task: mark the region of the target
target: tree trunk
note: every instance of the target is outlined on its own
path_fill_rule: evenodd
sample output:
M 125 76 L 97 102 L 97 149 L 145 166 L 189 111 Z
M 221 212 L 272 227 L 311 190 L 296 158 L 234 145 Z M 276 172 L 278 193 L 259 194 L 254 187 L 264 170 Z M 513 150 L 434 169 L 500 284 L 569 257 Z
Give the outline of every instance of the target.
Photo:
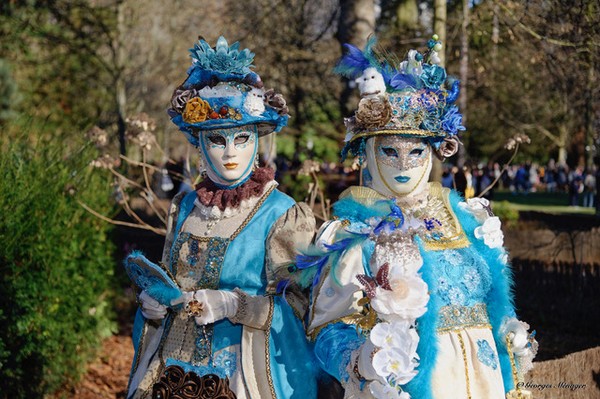
M 340 3 L 341 8 L 337 33 L 336 37 L 340 44 L 350 43 L 362 49 L 365 45 L 368 37 L 375 31 L 375 0 L 342 0 Z M 353 81 L 347 81 L 340 100 L 342 115 L 347 116 L 350 112 L 356 108 L 358 99 L 355 93 L 355 85 Z
M 114 71 L 115 99 L 120 155 L 126 155 L 126 144 L 125 140 L 126 124 L 125 125 L 127 96 L 124 78 L 124 64 L 125 56 L 123 46 L 123 36 L 125 32 L 125 21 L 124 2 L 120 2 L 116 4 L 117 20 L 117 30 L 113 44 L 115 57 L 114 62 Z
M 441 62 L 440 66 L 445 66 L 445 50 L 447 45 L 446 41 L 447 33 L 446 35 L 447 15 L 447 0 L 434 0 L 434 19 L 433 32 L 438 35 L 439 39 L 442 43 L 443 47 L 439 54 Z
M 462 121 L 464 126 L 467 126 L 467 84 L 468 80 L 469 40 L 468 30 L 469 24 L 469 0 L 463 0 L 463 17 L 461 25 L 461 47 L 460 70 L 461 88 L 459 98 L 459 107 L 463 117 Z M 464 146 L 460 146 L 458 152 L 457 163 L 460 168 L 464 165 L 466 158 L 466 151 Z
M 418 28 L 419 24 L 419 13 L 418 4 L 417 0 L 400 0 L 396 10 L 396 16 L 399 28 L 405 28 L 410 30 L 414 30 Z
M 594 80 L 595 71 L 594 54 L 594 48 L 591 42 L 588 46 L 588 51 L 587 55 L 588 59 L 588 66 L 586 86 L 586 98 L 585 121 L 586 143 L 585 147 L 586 161 L 586 168 L 591 171 L 594 164 L 594 106 L 594 87 L 596 83 Z
M 434 24 L 433 29 L 434 33 L 438 35 L 439 39 L 442 43 L 442 49 L 439 53 L 439 57 L 441 61 L 440 66 L 445 66 L 446 32 L 447 10 L 447 4 L 446 0 L 434 0 Z M 442 175 L 442 164 L 440 160 L 434 157 L 432 168 L 430 175 L 429 180 L 438 182 L 441 181 Z
M 566 165 L 567 159 L 567 141 L 569 134 L 569 129 L 564 126 L 559 126 L 559 133 L 558 154 L 558 158 L 557 163 L 559 164 Z

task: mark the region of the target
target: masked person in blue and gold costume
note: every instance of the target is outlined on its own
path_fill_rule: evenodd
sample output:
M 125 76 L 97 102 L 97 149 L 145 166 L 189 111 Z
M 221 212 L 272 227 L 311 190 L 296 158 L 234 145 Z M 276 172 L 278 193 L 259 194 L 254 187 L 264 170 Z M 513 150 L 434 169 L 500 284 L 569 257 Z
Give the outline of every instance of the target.
M 298 258 L 296 282 L 312 286 L 308 333 L 315 342 L 315 354 L 322 368 L 343 383 L 346 398 L 499 399 L 528 394 L 515 389 L 515 383 L 530 366 L 537 344 L 527 330 L 529 326 L 515 318 L 511 288 L 511 275 L 499 222 L 485 200 L 475 199 L 466 202 L 454 191 L 428 181 L 434 155 L 444 159 L 454 154 L 460 144 L 456 134 L 463 129 L 461 115 L 454 103 L 458 95 L 459 81 L 449 81 L 445 69 L 438 65 L 440 45 L 435 35 L 424 52 L 410 51 L 405 61 L 398 62 L 371 39 L 364 51 L 347 44 L 348 52 L 336 67 L 339 73 L 356 80 L 361 97 L 355 116 L 346 119 L 347 134 L 342 156 L 356 155 L 364 168 L 363 185 L 347 188 L 333 206 L 335 219 L 321 226 L 315 246 Z
M 199 149 L 206 177 L 193 192 L 176 196 L 171 205 L 162 262 L 157 266 L 138 253 L 131 254 L 125 261 L 128 273 L 140 290 L 140 309 L 136 317 L 133 336 L 135 352 L 127 398 L 316 398 L 315 367 L 302 322 L 308 303 L 296 286 L 289 286 L 285 300 L 277 294 L 277 282 L 288 277 L 296 255 L 295 246 L 308 245 L 314 233 L 315 222 L 310 209 L 304 204 L 298 204 L 277 189 L 273 170 L 259 167 L 257 154 L 259 137 L 278 131 L 288 123 L 287 108 L 283 97 L 272 90 L 265 91 L 260 76 L 251 70 L 254 54 L 247 49 L 240 50 L 238 42 L 230 46 L 221 36 L 214 49 L 202 39 L 190 50 L 192 61 L 187 78 L 174 92 L 169 115 L 193 146 Z

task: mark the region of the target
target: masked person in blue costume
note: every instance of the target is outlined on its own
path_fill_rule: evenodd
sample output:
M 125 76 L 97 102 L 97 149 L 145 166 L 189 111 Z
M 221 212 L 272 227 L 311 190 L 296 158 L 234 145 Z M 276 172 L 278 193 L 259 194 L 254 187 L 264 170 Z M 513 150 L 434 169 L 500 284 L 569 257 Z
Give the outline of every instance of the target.
M 515 318 L 511 288 L 511 275 L 498 218 L 492 215 L 488 201 L 477 199 L 464 202 L 456 192 L 428 180 L 434 155 L 443 158 L 454 155 L 460 143 L 456 135 L 463 129 L 461 116 L 454 102 L 458 95 L 458 81 L 448 82 L 445 69 L 438 65 L 441 45 L 434 36 L 423 53 L 411 49 L 406 60 L 400 63 L 370 40 L 364 52 L 348 44 L 348 52 L 337 66 L 337 72 L 356 80 L 361 97 L 355 116 L 346 119 L 347 134 L 342 155 L 356 155 L 364 168 L 363 186 L 352 187 L 342 193 L 334 208 L 335 219 L 321 227 L 315 246 L 298 258 L 299 283 L 312 286 L 308 333 L 315 342 L 315 354 L 322 368 L 341 382 L 345 389 L 345 398 L 485 399 L 504 399 L 506 394 L 525 397 L 526 391 L 516 392 L 514 384 L 530 366 L 537 344 L 527 330 L 528 326 Z
M 287 124 L 288 116 L 284 98 L 270 90 L 265 92 L 261 78 L 251 70 L 254 54 L 247 49 L 240 50 L 238 42 L 230 46 L 222 36 L 213 49 L 202 39 L 190 50 L 192 61 L 187 78 L 174 92 L 169 115 L 193 146 L 199 149 L 206 177 L 193 192 L 176 196 L 171 205 L 161 265 L 154 265 L 137 252 L 126 259 L 126 268 L 140 290 L 140 309 L 136 317 L 133 336 L 135 352 L 127 398 L 295 398 L 308 399 L 316 397 L 315 366 L 305 336 L 302 321 L 308 303 L 296 286 L 288 287 L 285 300 L 277 294 L 277 282 L 288 277 L 296 255 L 295 246 L 307 246 L 313 236 L 315 223 L 310 209 L 277 190 L 273 170 L 259 167 L 257 155 L 259 137 L 278 131 Z

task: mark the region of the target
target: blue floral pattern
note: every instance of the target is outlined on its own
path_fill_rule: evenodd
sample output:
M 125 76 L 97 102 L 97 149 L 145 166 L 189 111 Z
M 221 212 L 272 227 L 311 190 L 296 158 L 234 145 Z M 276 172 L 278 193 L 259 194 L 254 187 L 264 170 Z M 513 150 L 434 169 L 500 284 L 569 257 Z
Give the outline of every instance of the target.
M 237 357 L 236 353 L 224 350 L 218 354 L 214 360 L 213 364 L 215 368 L 222 370 L 227 377 L 231 377 L 235 372 L 237 368 Z
M 484 339 L 485 340 L 478 340 L 477 343 L 478 347 L 477 356 L 480 362 L 496 371 L 498 365 L 498 358 L 495 351 L 491 346 L 488 341 Z
M 442 306 L 456 305 L 465 306 L 472 306 L 478 303 L 485 303 L 485 298 L 491 286 L 491 278 L 489 268 L 483 258 L 471 247 L 450 250 L 438 251 L 434 253 L 433 272 L 435 284 L 434 289 L 442 300 Z

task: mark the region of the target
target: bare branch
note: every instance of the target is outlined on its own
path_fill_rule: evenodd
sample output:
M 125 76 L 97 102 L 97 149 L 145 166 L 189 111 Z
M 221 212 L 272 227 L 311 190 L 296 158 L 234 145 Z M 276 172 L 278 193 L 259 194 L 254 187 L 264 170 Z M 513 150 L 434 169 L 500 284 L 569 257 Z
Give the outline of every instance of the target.
M 166 234 L 166 229 L 156 228 L 147 224 L 142 224 L 144 225 L 115 220 L 107 217 L 99 213 L 91 208 L 81 201 L 77 200 L 78 203 L 88 212 L 102 220 L 112 224 L 141 229 L 148 230 L 160 235 L 165 236 Z

